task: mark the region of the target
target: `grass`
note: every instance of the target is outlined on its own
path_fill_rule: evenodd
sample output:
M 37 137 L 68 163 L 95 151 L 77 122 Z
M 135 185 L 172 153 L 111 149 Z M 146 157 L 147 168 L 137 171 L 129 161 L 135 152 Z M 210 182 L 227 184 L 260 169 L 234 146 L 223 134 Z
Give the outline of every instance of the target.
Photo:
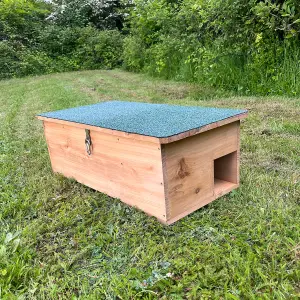
M 268 97 L 237 97 L 194 85 L 160 80 L 121 71 L 87 71 L 0 81 L 0 295 L 0 299 L 218 299 L 300 299 L 300 205 L 300 103 L 299 99 Z M 105 195 L 84 186 L 74 181 L 52 173 L 41 123 L 34 117 L 37 113 L 87 104 L 110 99 L 114 99 L 224 107 L 237 107 L 250 109 L 250 115 L 241 126 L 241 188 L 223 197 L 168 227 L 164 226 L 141 212 Z

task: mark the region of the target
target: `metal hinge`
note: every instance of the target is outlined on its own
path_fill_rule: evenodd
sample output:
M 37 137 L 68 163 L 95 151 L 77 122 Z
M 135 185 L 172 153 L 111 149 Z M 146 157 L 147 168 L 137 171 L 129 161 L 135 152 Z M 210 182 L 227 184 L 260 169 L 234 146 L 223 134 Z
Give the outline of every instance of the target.
M 89 129 L 85 129 L 86 136 L 85 140 L 86 150 L 88 155 L 91 155 L 91 149 L 92 143 L 90 135 L 90 131 Z

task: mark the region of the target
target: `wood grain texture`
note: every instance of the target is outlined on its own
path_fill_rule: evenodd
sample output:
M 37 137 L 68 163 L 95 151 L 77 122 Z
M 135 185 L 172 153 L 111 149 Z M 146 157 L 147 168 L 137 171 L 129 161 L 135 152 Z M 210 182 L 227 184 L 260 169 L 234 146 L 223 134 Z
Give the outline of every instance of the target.
M 168 183 L 166 196 L 168 201 L 167 214 L 168 218 L 167 223 L 178 220 L 178 216 L 183 216 L 214 200 L 218 197 L 228 192 L 239 185 L 236 181 L 229 184 L 223 185 L 223 190 L 221 185 L 216 185 L 216 191 L 214 190 L 215 186 L 214 171 L 214 160 L 221 157 L 237 151 L 239 121 L 237 121 L 218 128 L 178 141 L 164 145 L 166 174 L 165 176 Z M 237 159 L 237 155 L 233 154 L 232 159 L 229 163 L 233 163 L 228 171 L 232 173 L 237 166 L 236 161 L 231 161 Z
M 235 122 L 247 117 L 248 113 L 247 112 L 213 123 L 178 134 L 168 137 L 164 137 L 160 138 L 132 133 L 125 132 L 111 129 L 104 128 L 67 121 L 39 116 L 36 117 L 41 120 L 65 125 L 74 126 L 81 128 L 88 129 L 113 135 L 115 136 L 132 138 L 134 139 L 148 141 L 156 142 L 158 140 L 162 144 L 166 144 L 181 140 L 213 129 Z
M 112 135 L 108 133 L 96 131 L 91 131 L 90 134 L 92 141 L 92 155 L 87 155 L 85 147 L 85 130 L 82 128 L 44 121 L 45 134 L 49 150 L 53 171 L 75 179 L 79 182 L 97 190 L 119 199 L 128 204 L 136 207 L 157 218 L 162 222 L 166 221 L 165 198 L 162 165 L 161 148 L 159 142 L 147 141 Z
M 241 183 L 240 182 L 240 146 L 241 142 L 240 131 L 241 131 L 240 124 L 242 122 L 239 122 L 239 126 L 237 128 L 237 159 L 236 164 L 237 162 L 237 184 Z
M 216 122 L 197 128 L 172 136 L 163 138 L 159 138 L 161 144 L 166 144 L 181 140 L 204 132 L 215 129 L 222 126 L 232 123 L 236 123 L 238 121 L 247 117 L 248 113 L 246 112 L 242 114 L 241 114 Z
M 58 124 L 75 127 L 77 128 L 88 129 L 92 131 L 104 133 L 102 134 L 108 134 L 117 137 L 119 137 L 131 139 L 156 143 L 159 143 L 159 139 L 155 137 L 148 136 L 131 133 L 110 129 L 94 126 L 78 123 L 62 120 L 50 118 L 39 116 L 37 116 L 38 119 L 47 122 Z
M 161 144 L 161 140 L 157 138 L 121 133 L 101 128 L 63 121 L 62 123 L 44 119 L 44 129 L 50 157 L 53 170 L 106 194 L 138 208 L 150 215 L 154 216 L 160 221 L 166 224 L 172 223 L 236 188 L 239 184 L 239 135 L 240 120 L 198 134 L 165 144 Z M 92 141 L 92 155 L 87 155 L 84 141 L 86 136 L 85 129 L 91 129 L 90 134 Z
M 228 181 L 220 180 L 222 179 L 215 178 L 214 181 L 214 200 L 226 194 L 234 189 L 238 187 L 238 184 L 233 183 Z

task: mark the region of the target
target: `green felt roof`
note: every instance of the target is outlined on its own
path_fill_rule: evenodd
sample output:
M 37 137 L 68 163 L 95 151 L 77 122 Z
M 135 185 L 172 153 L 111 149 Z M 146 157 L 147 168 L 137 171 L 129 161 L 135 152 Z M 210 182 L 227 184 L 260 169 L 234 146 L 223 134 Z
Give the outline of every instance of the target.
M 182 106 L 162 104 L 153 104 L 137 102 L 115 101 L 108 101 L 86 106 L 82 106 L 78 107 L 40 114 L 40 116 L 62 120 L 89 125 L 143 135 L 151 136 L 159 138 L 168 137 L 187 131 L 194 129 L 247 112 L 246 110 L 236 109 L 227 109 L 219 108 Z

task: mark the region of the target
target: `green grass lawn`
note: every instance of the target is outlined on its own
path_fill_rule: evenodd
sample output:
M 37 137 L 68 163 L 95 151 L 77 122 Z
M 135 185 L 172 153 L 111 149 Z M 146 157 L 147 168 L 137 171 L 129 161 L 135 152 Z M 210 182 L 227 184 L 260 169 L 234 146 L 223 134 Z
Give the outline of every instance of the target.
M 4 81 L 0 82 L 0 299 L 16 299 L 22 296 L 27 299 L 264 299 L 299 299 L 300 295 L 300 99 L 276 98 L 237 97 L 217 91 L 188 84 L 154 79 L 145 76 L 118 71 L 86 71 Z M 111 99 L 117 99 L 190 105 L 249 108 L 249 116 L 241 125 L 241 188 L 219 199 L 168 227 L 161 224 L 137 210 L 74 181 L 52 173 L 41 122 L 35 119 L 35 115 L 42 112 L 83 105 Z

